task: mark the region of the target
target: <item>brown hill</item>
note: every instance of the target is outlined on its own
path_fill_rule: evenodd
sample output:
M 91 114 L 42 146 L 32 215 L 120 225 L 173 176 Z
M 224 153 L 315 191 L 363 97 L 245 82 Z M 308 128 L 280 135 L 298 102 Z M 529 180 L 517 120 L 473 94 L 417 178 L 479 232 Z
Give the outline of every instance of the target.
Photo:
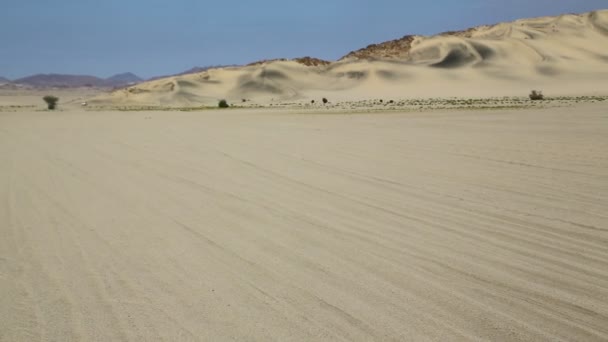
M 103 86 L 104 80 L 95 76 L 83 75 L 48 74 L 38 74 L 14 80 L 14 83 L 36 87 L 63 87 L 67 88 L 78 87 L 96 87 Z
M 141 82 L 144 80 L 133 73 L 127 72 L 128 73 L 123 73 L 115 75 L 103 80 L 103 85 L 110 87 L 119 87 L 136 84 Z
M 131 73 L 124 73 L 122 74 L 118 74 L 105 79 L 94 76 L 88 75 L 51 74 L 39 74 L 26 77 L 15 80 L 11 83 L 40 88 L 54 87 L 61 88 L 95 87 L 104 88 L 113 88 L 126 86 L 141 82 L 142 79 Z
M 376 59 L 394 59 L 407 58 L 417 39 L 422 40 L 426 38 L 431 38 L 420 35 L 407 35 L 401 38 L 376 44 L 372 44 L 366 47 L 349 53 L 341 58 L 339 60 L 345 60 L 351 58 L 367 60 Z M 480 26 L 458 31 L 449 31 L 443 32 L 433 37 L 448 37 L 469 38 L 473 38 L 474 33 L 484 29 L 489 30 L 497 25 L 491 25 L 489 26 Z
M 411 35 L 407 35 L 401 38 L 377 44 L 372 44 L 364 48 L 349 53 L 339 60 L 344 60 L 353 58 L 358 59 L 394 58 L 406 57 L 411 49 L 416 36 Z
M 303 57 L 291 59 L 293 61 L 306 66 L 325 66 L 331 64 L 331 62 L 317 58 L 312 57 L 308 56 Z M 262 60 L 258 61 L 247 64 L 246 66 L 254 66 L 266 64 L 276 62 L 285 62 L 290 60 L 285 58 L 281 58 L 277 59 Z
M 308 66 L 325 66 L 331 64 L 331 62 L 329 61 L 324 60 L 312 57 L 307 56 L 305 57 L 292 59 L 295 61 L 301 64 Z

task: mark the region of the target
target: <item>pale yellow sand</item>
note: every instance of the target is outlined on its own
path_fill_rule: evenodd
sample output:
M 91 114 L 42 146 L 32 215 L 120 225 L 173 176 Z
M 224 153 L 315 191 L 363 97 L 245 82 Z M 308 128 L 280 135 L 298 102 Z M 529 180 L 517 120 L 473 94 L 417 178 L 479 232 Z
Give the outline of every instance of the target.
M 32 112 L 0 113 L 0 341 L 153 341 L 225 340 L 292 341 L 447 340 L 606 341 L 608 335 L 608 107 L 598 104 L 547 110 L 450 112 L 364 115 L 302 115 L 256 112 Z

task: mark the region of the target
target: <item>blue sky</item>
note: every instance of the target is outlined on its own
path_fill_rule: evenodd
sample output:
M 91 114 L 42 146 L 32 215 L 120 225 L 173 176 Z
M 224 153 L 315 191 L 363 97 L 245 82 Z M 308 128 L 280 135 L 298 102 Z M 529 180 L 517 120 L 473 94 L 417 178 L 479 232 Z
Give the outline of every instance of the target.
M 121 72 L 130 71 L 144 77 L 181 72 L 194 66 L 225 64 L 241 64 L 268 58 L 311 56 L 334 60 L 353 50 L 375 43 L 397 38 L 407 34 L 430 34 L 527 17 L 583 12 L 598 9 L 608 9 L 608 0 L 428 0 L 424 1 L 390 0 L 310 0 L 306 1 L 268 0 L 248 1 L 140 0 L 0 0 L 0 75 L 14 79 L 36 73 L 58 73 L 91 74 L 104 77 Z

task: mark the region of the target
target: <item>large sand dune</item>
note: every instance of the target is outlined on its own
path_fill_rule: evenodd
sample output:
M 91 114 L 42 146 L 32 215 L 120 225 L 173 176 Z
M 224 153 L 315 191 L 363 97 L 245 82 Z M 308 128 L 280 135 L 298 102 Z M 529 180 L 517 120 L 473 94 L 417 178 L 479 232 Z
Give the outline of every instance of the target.
M 380 340 L 607 341 L 608 337 L 608 120 L 605 104 L 546 110 L 365 115 L 298 115 L 241 111 L 192 113 L 174 112 L 34 112 L 0 113 L 0 341 L 179 341 L 202 340 L 359 341 Z
M 608 76 L 608 9 L 579 15 L 568 15 L 530 19 L 479 27 L 460 32 L 450 32 L 431 37 L 407 36 L 398 40 L 373 45 L 347 55 L 335 63 L 319 63 L 310 59 L 287 61 L 272 61 L 245 66 L 210 70 L 205 72 L 157 80 L 114 92 L 98 98 L 96 103 L 103 105 L 147 105 L 180 106 L 215 105 L 218 99 L 226 98 L 231 102 L 240 102 L 242 98 L 261 103 L 284 101 L 302 101 L 324 97 L 337 101 L 384 97 L 512 96 L 516 95 L 525 96 L 529 90 L 540 88 L 553 95 L 575 95 L 608 94 L 606 83 Z

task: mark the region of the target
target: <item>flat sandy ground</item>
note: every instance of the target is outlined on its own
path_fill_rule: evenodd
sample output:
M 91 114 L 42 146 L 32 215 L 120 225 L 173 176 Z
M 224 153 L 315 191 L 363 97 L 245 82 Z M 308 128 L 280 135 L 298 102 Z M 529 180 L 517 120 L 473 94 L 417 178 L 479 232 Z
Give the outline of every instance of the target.
M 196 112 L 0 112 L 0 341 L 238 340 L 278 341 L 461 340 L 532 340 L 608 341 L 608 107 L 602 103 L 565 108 L 491 111 L 319 115 L 256 111 Z

